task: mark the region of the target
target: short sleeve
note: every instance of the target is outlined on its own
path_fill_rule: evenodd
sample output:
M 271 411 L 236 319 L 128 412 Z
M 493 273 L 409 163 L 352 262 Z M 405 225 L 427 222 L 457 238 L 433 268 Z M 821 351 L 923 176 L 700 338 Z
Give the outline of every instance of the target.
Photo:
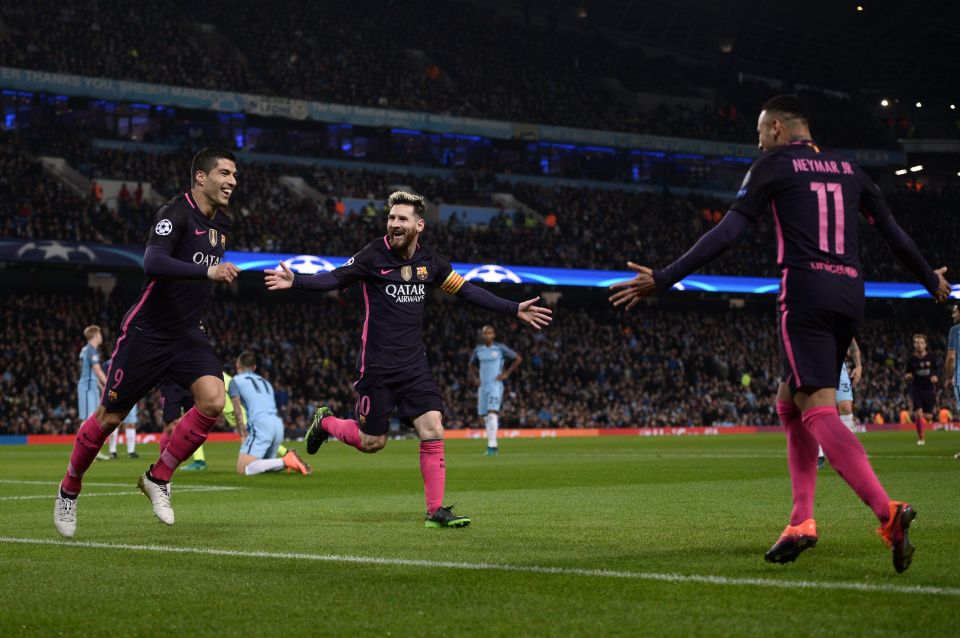
M 861 185 L 860 210 L 870 224 L 874 224 L 891 216 L 892 213 L 878 186 L 858 165 L 855 170 Z
M 510 348 L 502 344 L 498 344 L 499 347 L 504 357 L 511 359 L 517 358 L 517 353 Z
M 156 214 L 150 236 L 147 242 L 147 247 L 155 246 L 160 248 L 168 254 L 172 254 L 187 228 L 187 217 L 182 207 L 173 204 L 162 207 Z
M 736 211 L 753 221 L 757 221 L 767 209 L 774 193 L 774 182 L 776 178 L 776 161 L 777 155 L 763 155 L 755 161 L 745 176 L 743 181 L 734 201 L 729 210 Z
M 434 266 L 436 274 L 434 281 L 440 285 L 441 290 L 450 294 L 457 294 L 466 280 L 458 273 L 453 269 L 449 261 L 444 257 L 438 254 L 434 254 Z
M 336 278 L 341 288 L 345 288 L 353 283 L 366 277 L 371 272 L 372 266 L 373 250 L 369 244 L 349 259 L 348 261 L 341 266 L 333 270 L 330 274 Z
M 477 363 L 478 365 L 479 361 L 479 360 L 477 352 L 477 348 L 476 348 L 472 351 L 471 356 L 469 362 L 470 365 Z
M 91 364 L 91 365 L 100 363 L 100 355 L 98 352 L 94 351 L 91 353 L 89 353 L 88 357 Z
M 230 382 L 228 389 L 229 396 L 235 398 L 240 396 L 239 388 L 235 377 Z

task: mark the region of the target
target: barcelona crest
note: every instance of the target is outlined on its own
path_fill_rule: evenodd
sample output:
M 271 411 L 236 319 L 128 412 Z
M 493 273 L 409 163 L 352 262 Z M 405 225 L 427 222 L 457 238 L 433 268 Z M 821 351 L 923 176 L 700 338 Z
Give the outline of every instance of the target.
M 428 275 L 428 271 L 426 266 L 417 266 L 416 273 L 418 279 L 422 281 L 427 279 Z

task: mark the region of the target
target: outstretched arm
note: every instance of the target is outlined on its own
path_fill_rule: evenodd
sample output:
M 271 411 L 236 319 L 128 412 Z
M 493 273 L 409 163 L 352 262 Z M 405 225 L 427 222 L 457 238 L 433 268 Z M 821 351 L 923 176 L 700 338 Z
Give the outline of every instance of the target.
M 938 302 L 943 303 L 950 297 L 951 287 L 943 275 L 946 271 L 946 266 L 934 271 L 925 260 L 914 242 L 902 229 L 891 215 L 887 215 L 876 222 L 875 227 L 903 265 L 907 267 L 917 279 Z
M 297 275 L 281 260 L 279 270 L 266 269 L 265 284 L 268 290 L 272 291 L 293 288 L 306 290 L 327 291 L 335 290 L 340 288 L 340 283 L 335 276 L 328 272 L 323 272 L 312 275 Z
M 552 309 L 533 305 L 539 297 L 519 303 L 501 298 L 480 287 L 464 281 L 456 292 L 461 297 L 473 304 L 498 313 L 513 315 L 537 330 L 548 325 L 552 322 Z
M 611 285 L 610 290 L 620 290 L 609 298 L 615 307 L 627 303 L 626 310 L 630 310 L 640 299 L 654 294 L 671 286 L 718 256 L 734 244 L 749 225 L 750 218 L 732 209 L 724 217 L 719 224 L 702 236 L 698 242 L 682 256 L 664 269 L 656 271 L 629 261 L 627 266 L 638 273 L 632 280 Z

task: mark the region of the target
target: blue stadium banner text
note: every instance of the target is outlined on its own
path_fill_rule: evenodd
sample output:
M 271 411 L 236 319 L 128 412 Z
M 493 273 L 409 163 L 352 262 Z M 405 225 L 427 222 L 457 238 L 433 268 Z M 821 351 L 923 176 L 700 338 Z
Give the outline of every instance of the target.
M 120 246 L 50 240 L 0 240 L 0 262 L 24 263 L 67 264 L 103 269 L 142 268 L 144 247 L 140 246 Z M 469 281 L 502 284 L 529 284 L 555 286 L 605 288 L 614 283 L 625 281 L 633 277 L 633 273 L 628 271 L 555 268 L 515 265 L 466 263 L 454 262 L 453 267 Z M 232 262 L 242 271 L 261 271 L 268 268 L 276 268 L 282 259 L 297 273 L 310 274 L 332 270 L 348 261 L 349 256 L 322 256 L 302 254 L 226 251 L 225 260 Z M 673 287 L 677 290 L 712 293 L 757 294 L 777 294 L 780 280 L 770 278 L 731 276 L 692 275 Z M 866 297 L 878 298 L 908 299 L 930 296 L 918 283 L 866 282 Z M 954 285 L 952 296 L 960 300 L 960 285 Z
M 482 136 L 493 139 L 511 139 L 542 140 L 574 144 L 752 158 L 757 154 L 756 145 L 586 129 L 444 115 L 421 112 L 317 102 L 277 97 L 57 73 L 0 66 L 0 88 L 198 109 L 284 118 L 377 127 L 385 126 L 438 133 L 456 133 Z M 880 149 L 841 150 L 846 155 L 861 164 L 884 166 L 906 162 L 905 152 Z

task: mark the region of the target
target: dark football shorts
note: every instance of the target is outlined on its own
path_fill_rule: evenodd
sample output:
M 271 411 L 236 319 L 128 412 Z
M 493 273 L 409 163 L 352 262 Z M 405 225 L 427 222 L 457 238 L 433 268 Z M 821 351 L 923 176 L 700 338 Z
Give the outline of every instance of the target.
M 194 399 L 192 393 L 187 389 L 168 379 L 164 379 L 159 385 L 159 390 L 161 395 L 162 413 L 163 423 L 166 424 L 177 420 L 194 406 Z
M 205 334 L 198 332 L 176 340 L 157 340 L 137 331 L 136 327 L 132 327 L 118 341 L 107 376 L 107 383 L 101 398 L 101 404 L 109 412 L 127 413 L 134 404 L 162 381 L 166 379 L 188 389 L 196 379 L 207 375 L 222 378 L 221 364 Z
M 404 424 L 411 428 L 413 419 L 431 411 L 443 412 L 444 406 L 438 385 L 425 361 L 422 365 L 409 369 L 383 373 L 368 369 L 365 373 L 355 384 L 357 395 L 355 410 L 360 430 L 369 436 L 379 436 L 387 434 L 390 416 L 396 411 L 397 415 Z
M 935 405 L 935 393 L 932 388 L 924 389 L 917 389 L 911 388 L 911 394 L 912 406 L 914 411 L 921 410 L 926 414 L 933 414 Z
M 787 383 L 794 392 L 801 387 L 816 388 L 836 388 L 839 382 L 840 370 L 848 348 L 858 328 L 859 320 L 830 310 L 807 308 L 789 308 L 778 313 L 778 338 L 782 369 L 781 381 Z

